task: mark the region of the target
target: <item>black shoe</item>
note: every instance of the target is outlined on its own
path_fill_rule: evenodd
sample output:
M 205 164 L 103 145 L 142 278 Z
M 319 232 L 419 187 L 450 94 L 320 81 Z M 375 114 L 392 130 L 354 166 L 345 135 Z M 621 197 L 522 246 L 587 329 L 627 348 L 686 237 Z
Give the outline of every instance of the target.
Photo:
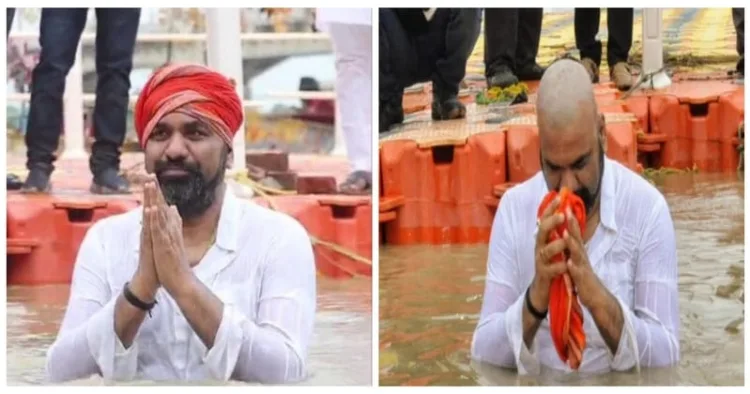
M 93 181 L 90 189 L 91 193 L 98 194 L 130 194 L 130 187 L 128 181 L 118 173 L 117 169 L 111 168 L 103 170 L 94 175 Z
M 21 193 L 49 193 L 51 189 L 50 180 L 50 172 L 42 170 L 43 169 L 34 168 L 30 170 L 30 171 L 26 179 L 21 188 Z
M 456 96 L 454 96 L 447 99 L 441 99 L 437 97 L 433 97 L 432 108 L 432 120 L 447 120 L 464 118 L 466 115 L 466 108 L 463 103 L 460 102 Z
M 537 81 L 541 79 L 546 69 L 542 67 L 535 62 L 530 64 L 517 68 L 516 75 L 520 81 Z
M 507 65 L 502 65 L 497 67 L 492 75 L 488 77 L 487 81 L 488 89 L 495 87 L 504 88 L 515 84 L 519 82 L 518 78 Z
M 386 133 L 395 125 L 401 124 L 404 119 L 404 113 L 401 100 L 393 100 L 391 101 L 383 101 L 380 103 L 379 118 L 379 133 Z
M 7 190 L 19 190 L 22 188 L 23 184 L 19 177 L 13 174 L 8 174 L 7 177 Z

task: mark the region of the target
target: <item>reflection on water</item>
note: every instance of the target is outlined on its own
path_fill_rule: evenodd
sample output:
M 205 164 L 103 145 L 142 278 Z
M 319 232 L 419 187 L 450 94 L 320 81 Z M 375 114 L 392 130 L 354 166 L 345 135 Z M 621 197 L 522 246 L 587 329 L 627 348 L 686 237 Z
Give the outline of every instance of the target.
M 679 265 L 681 363 L 675 368 L 647 369 L 639 373 L 610 373 L 597 376 L 566 375 L 546 369 L 540 377 L 517 377 L 516 371 L 470 362 L 470 342 L 479 316 L 485 279 L 487 246 L 451 246 L 383 247 L 380 252 L 380 385 L 730 385 L 744 385 L 744 325 L 740 324 L 744 316 L 744 182 L 733 175 L 677 174 L 656 181 L 669 202 L 676 230 Z
M 314 336 L 309 351 L 309 369 L 311 377 L 301 385 L 372 385 L 371 284 L 369 279 L 357 279 L 338 281 L 318 277 L 318 309 L 316 317 Z M 43 287 L 8 287 L 7 320 L 7 381 L 9 385 L 41 384 L 45 382 L 44 366 L 47 348 L 53 343 L 63 315 L 69 292 L 68 286 L 47 286 Z M 78 385 L 102 384 L 103 380 L 97 377 L 71 383 Z M 130 382 L 129 384 L 153 384 L 150 382 Z M 170 381 L 171 385 L 180 383 Z

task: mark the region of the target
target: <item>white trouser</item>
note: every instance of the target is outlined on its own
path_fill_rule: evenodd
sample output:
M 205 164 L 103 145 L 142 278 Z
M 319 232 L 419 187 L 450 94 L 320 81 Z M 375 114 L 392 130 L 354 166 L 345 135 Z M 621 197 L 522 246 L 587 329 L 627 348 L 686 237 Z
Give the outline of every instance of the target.
M 371 171 L 372 131 L 372 27 L 367 25 L 331 23 L 328 30 L 332 40 L 336 61 L 336 67 L 337 77 L 335 86 L 340 113 L 340 119 L 347 149 L 348 158 L 353 171 Z

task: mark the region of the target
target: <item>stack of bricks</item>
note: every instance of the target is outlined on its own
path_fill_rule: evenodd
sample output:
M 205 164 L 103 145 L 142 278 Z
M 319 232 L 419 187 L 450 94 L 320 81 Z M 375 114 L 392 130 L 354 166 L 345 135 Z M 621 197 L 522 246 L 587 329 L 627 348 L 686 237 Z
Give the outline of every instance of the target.
M 246 161 L 248 173 L 248 177 L 256 181 L 260 181 L 270 178 L 280 185 L 283 190 L 296 190 L 298 194 L 337 194 L 336 180 L 334 176 L 310 175 L 302 175 L 289 169 L 289 154 L 285 152 L 275 151 L 257 151 L 246 154 Z

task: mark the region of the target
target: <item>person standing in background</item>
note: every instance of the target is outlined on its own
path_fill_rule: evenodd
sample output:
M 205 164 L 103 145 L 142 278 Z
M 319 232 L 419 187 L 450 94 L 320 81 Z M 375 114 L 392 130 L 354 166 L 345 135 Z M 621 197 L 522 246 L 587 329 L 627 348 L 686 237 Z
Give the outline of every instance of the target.
M 536 81 L 541 79 L 545 69 L 536 63 L 542 26 L 543 8 L 486 8 L 485 13 L 485 49 L 484 62 L 488 88 L 497 87 L 504 88 L 522 81 Z
M 740 78 L 744 78 L 744 8 L 732 8 L 732 16 L 736 34 L 737 51 L 739 55 L 739 59 L 736 68 L 736 72 Z
M 633 81 L 627 62 L 632 43 L 633 21 L 633 8 L 607 8 L 607 24 L 608 28 L 607 51 L 607 60 L 611 80 L 619 90 L 624 91 L 631 88 Z M 574 23 L 576 46 L 579 51 L 582 62 L 589 74 L 592 83 L 598 83 L 602 51 L 602 43 L 595 38 L 599 31 L 600 17 L 600 8 L 575 8 Z
M 464 118 L 466 114 L 466 108 L 458 99 L 459 86 L 465 75 L 467 63 L 480 32 L 482 11 L 478 8 L 379 8 L 379 73 L 380 77 L 379 82 L 379 132 L 386 132 L 394 125 L 402 123 L 404 118 L 402 99 L 405 88 L 419 82 L 432 81 L 432 120 L 446 120 Z
M 6 40 L 9 35 L 9 32 L 11 28 L 15 13 L 15 8 L 7 8 L 6 11 L 6 26 L 7 24 L 6 31 Z
M 370 194 L 372 179 L 371 159 L 372 111 L 372 14 L 370 8 L 321 8 L 316 10 L 316 29 L 330 34 L 336 59 L 336 95 L 340 110 L 340 117 L 349 160 L 352 171 L 347 178 L 339 187 L 340 192 L 346 194 Z
M 126 133 L 126 119 L 129 102 L 130 76 L 132 61 L 141 12 L 140 8 L 97 8 L 96 57 L 97 86 L 93 121 L 95 141 L 93 145 L 89 165 L 93 175 L 91 193 L 104 194 L 129 193 L 129 183 L 119 174 L 120 150 Z M 29 173 L 22 188 L 23 192 L 46 193 L 50 191 L 50 177 L 54 167 L 55 155 L 63 125 L 63 98 L 66 76 L 74 63 L 77 49 L 87 20 L 88 8 L 43 8 L 40 26 L 40 59 L 32 74 L 30 112 L 25 140 L 27 148 L 27 167 Z M 67 133 L 78 133 L 84 130 L 66 130 Z

